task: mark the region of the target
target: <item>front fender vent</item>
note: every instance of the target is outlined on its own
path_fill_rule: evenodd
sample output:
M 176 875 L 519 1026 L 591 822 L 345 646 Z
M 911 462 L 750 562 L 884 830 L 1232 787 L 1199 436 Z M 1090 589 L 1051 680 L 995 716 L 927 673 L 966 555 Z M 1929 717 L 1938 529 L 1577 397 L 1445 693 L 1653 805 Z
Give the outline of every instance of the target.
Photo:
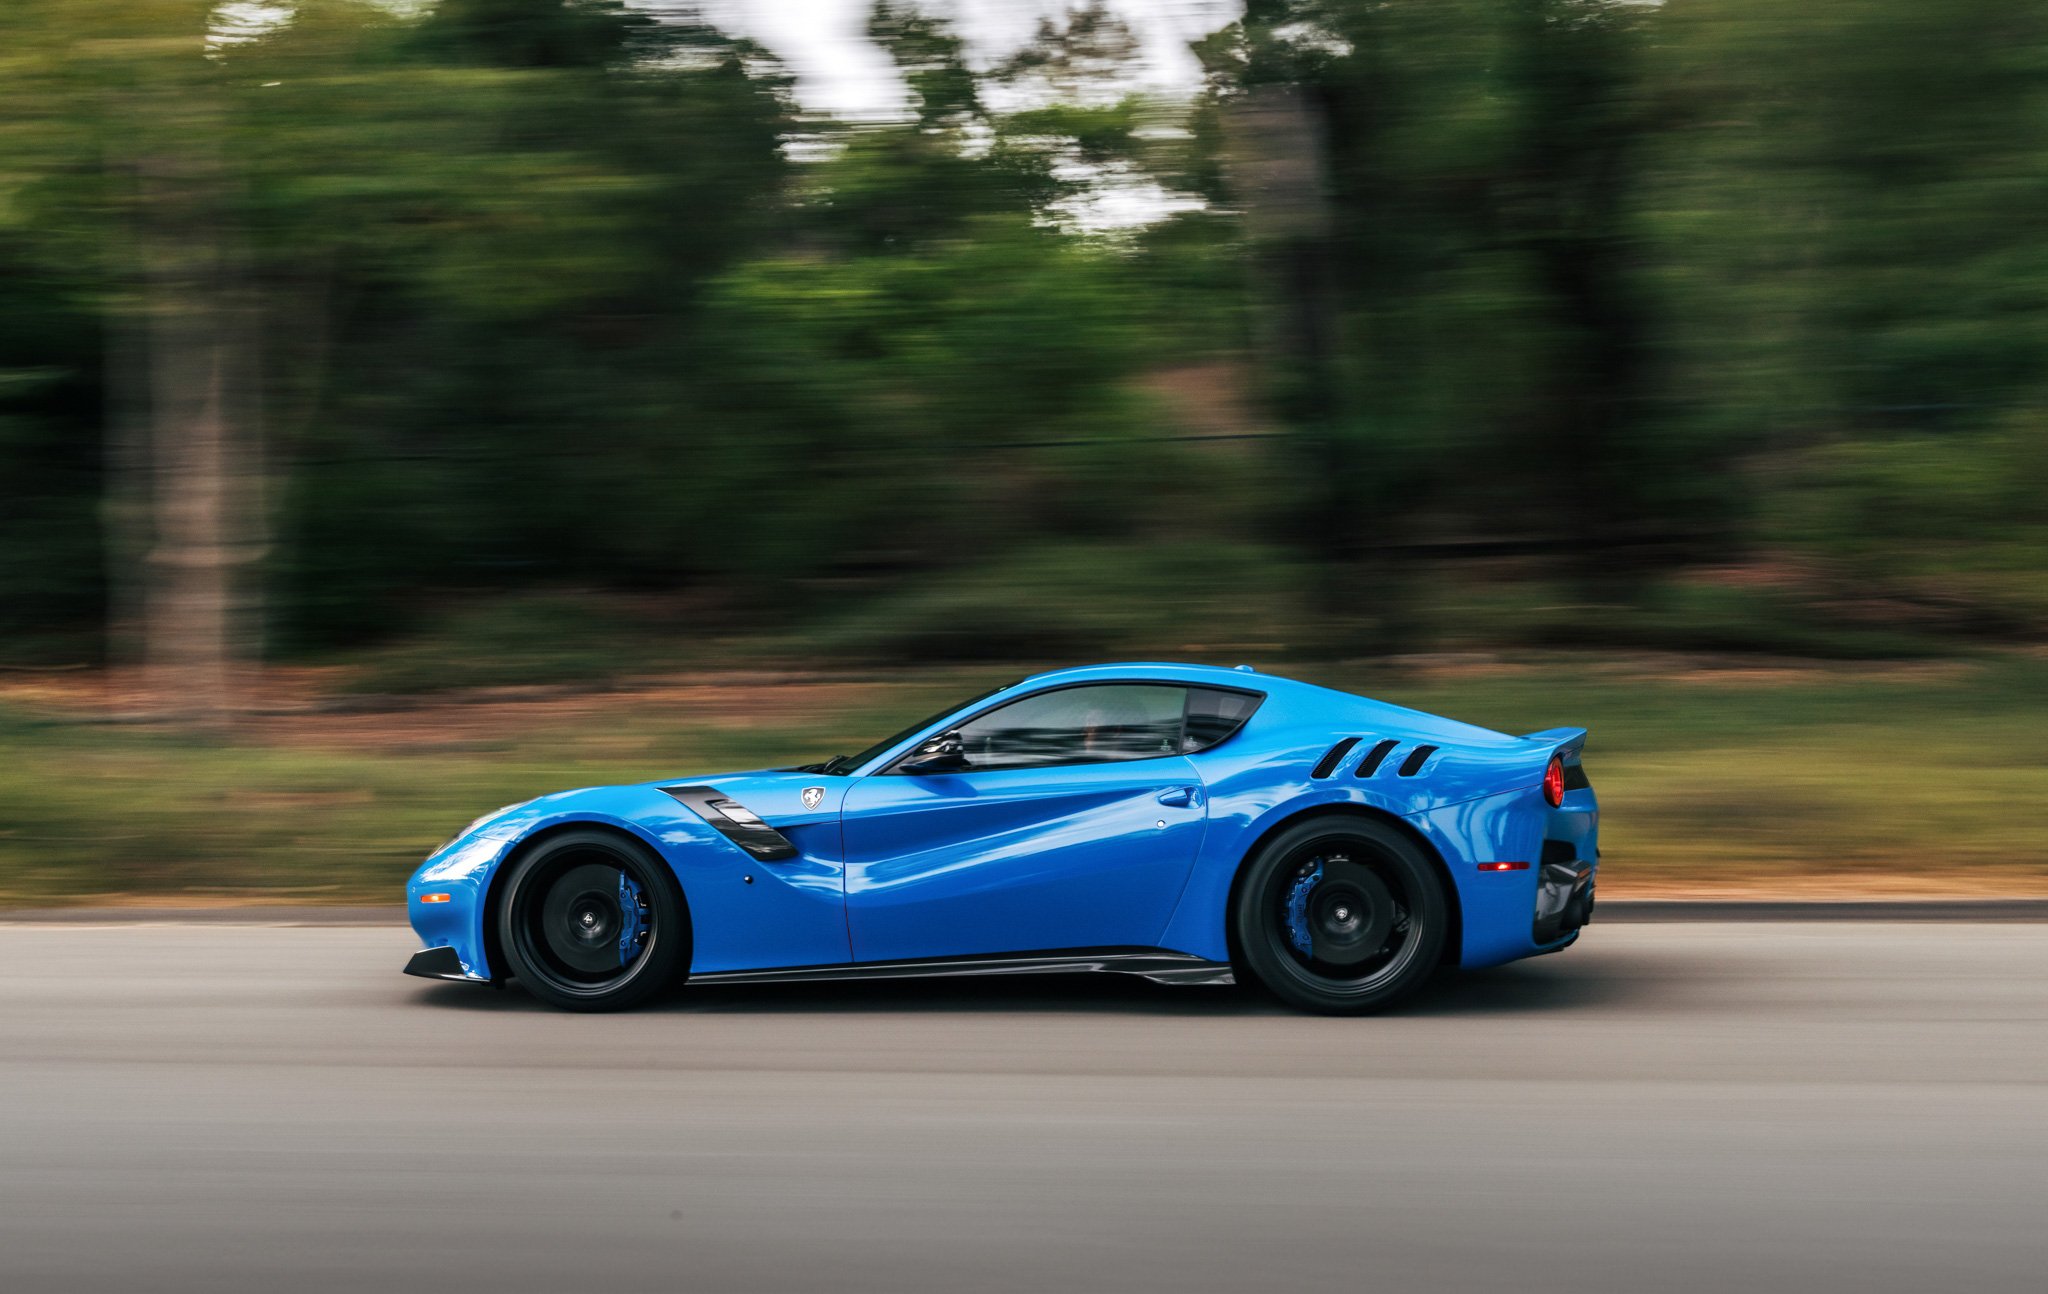
M 668 786 L 660 789 L 695 812 L 713 828 L 752 857 L 762 861 L 780 861 L 798 857 L 801 851 L 785 836 L 750 811 L 713 788 L 702 786 Z

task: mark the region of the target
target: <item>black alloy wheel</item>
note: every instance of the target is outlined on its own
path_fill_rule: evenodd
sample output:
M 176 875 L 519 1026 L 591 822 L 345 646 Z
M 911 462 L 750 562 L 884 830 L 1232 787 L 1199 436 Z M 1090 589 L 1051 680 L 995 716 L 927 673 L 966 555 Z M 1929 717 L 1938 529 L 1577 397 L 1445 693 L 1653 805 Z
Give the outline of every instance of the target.
M 499 945 L 514 977 L 539 999 L 579 1012 L 617 1010 L 643 1002 L 687 973 L 690 939 L 681 891 L 669 869 L 643 845 L 619 833 L 601 830 L 578 830 L 546 838 L 511 863 L 497 917 Z
M 1449 907 L 1434 863 L 1414 840 L 1392 825 L 1361 817 L 1330 815 L 1309 819 L 1279 832 L 1249 861 L 1239 883 L 1232 918 L 1240 977 L 1256 982 L 1293 1006 L 1324 1014 L 1362 1014 L 1384 1009 L 1423 983 L 1438 965 L 1449 926 Z

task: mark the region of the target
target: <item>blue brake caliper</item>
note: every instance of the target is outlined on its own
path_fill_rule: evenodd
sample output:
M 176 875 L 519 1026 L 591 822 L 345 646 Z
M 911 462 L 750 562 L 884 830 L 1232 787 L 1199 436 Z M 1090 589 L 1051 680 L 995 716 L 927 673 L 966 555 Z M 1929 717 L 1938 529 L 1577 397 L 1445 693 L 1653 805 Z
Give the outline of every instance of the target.
M 619 942 L 620 966 L 626 966 L 642 950 L 649 928 L 650 914 L 642 887 L 628 874 L 621 870 L 619 884 L 619 900 L 624 919 L 621 926 Z
M 1309 926 L 1307 909 L 1310 893 L 1323 877 L 1323 859 L 1317 858 L 1310 869 L 1297 876 L 1287 897 L 1285 909 L 1289 943 L 1304 957 L 1313 957 L 1313 945 Z

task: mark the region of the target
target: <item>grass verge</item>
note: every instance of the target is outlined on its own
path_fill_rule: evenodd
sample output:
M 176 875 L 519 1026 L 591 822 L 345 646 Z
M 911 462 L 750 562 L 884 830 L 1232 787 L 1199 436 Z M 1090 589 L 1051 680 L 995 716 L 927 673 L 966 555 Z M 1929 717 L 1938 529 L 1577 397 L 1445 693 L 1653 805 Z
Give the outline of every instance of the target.
M 231 737 L 208 737 L 90 721 L 79 705 L 0 703 L 0 903 L 96 903 L 127 895 L 188 902 L 390 902 L 417 859 L 484 809 L 563 787 L 800 762 L 855 748 L 940 704 L 1020 671 L 995 666 L 865 678 L 726 676 L 650 682 L 606 693 L 528 699 L 482 693 L 384 712 L 310 710 L 257 720 Z M 1587 762 L 1604 807 L 1604 894 L 2048 894 L 2048 854 L 2035 820 L 2048 798 L 2048 661 L 2026 658 L 1909 664 L 1762 664 L 1564 655 L 1298 667 L 1289 673 L 1514 732 L 1570 723 L 1592 729 Z

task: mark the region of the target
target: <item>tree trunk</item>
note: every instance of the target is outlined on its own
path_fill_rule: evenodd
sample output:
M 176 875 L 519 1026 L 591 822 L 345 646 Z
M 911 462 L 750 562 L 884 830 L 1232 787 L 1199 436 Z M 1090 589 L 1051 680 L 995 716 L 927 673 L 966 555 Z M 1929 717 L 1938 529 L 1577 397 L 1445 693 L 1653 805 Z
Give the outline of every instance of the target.
M 144 680 L 151 710 L 163 717 L 208 724 L 228 722 L 236 710 L 236 666 L 248 646 L 245 569 L 261 554 L 256 464 L 246 413 L 254 405 L 247 310 L 222 199 L 224 184 L 219 160 L 195 143 L 191 149 L 153 155 L 140 165 L 137 240 L 142 265 L 139 331 L 146 374 L 138 385 L 148 400 L 146 443 L 152 539 L 144 562 L 142 610 Z

